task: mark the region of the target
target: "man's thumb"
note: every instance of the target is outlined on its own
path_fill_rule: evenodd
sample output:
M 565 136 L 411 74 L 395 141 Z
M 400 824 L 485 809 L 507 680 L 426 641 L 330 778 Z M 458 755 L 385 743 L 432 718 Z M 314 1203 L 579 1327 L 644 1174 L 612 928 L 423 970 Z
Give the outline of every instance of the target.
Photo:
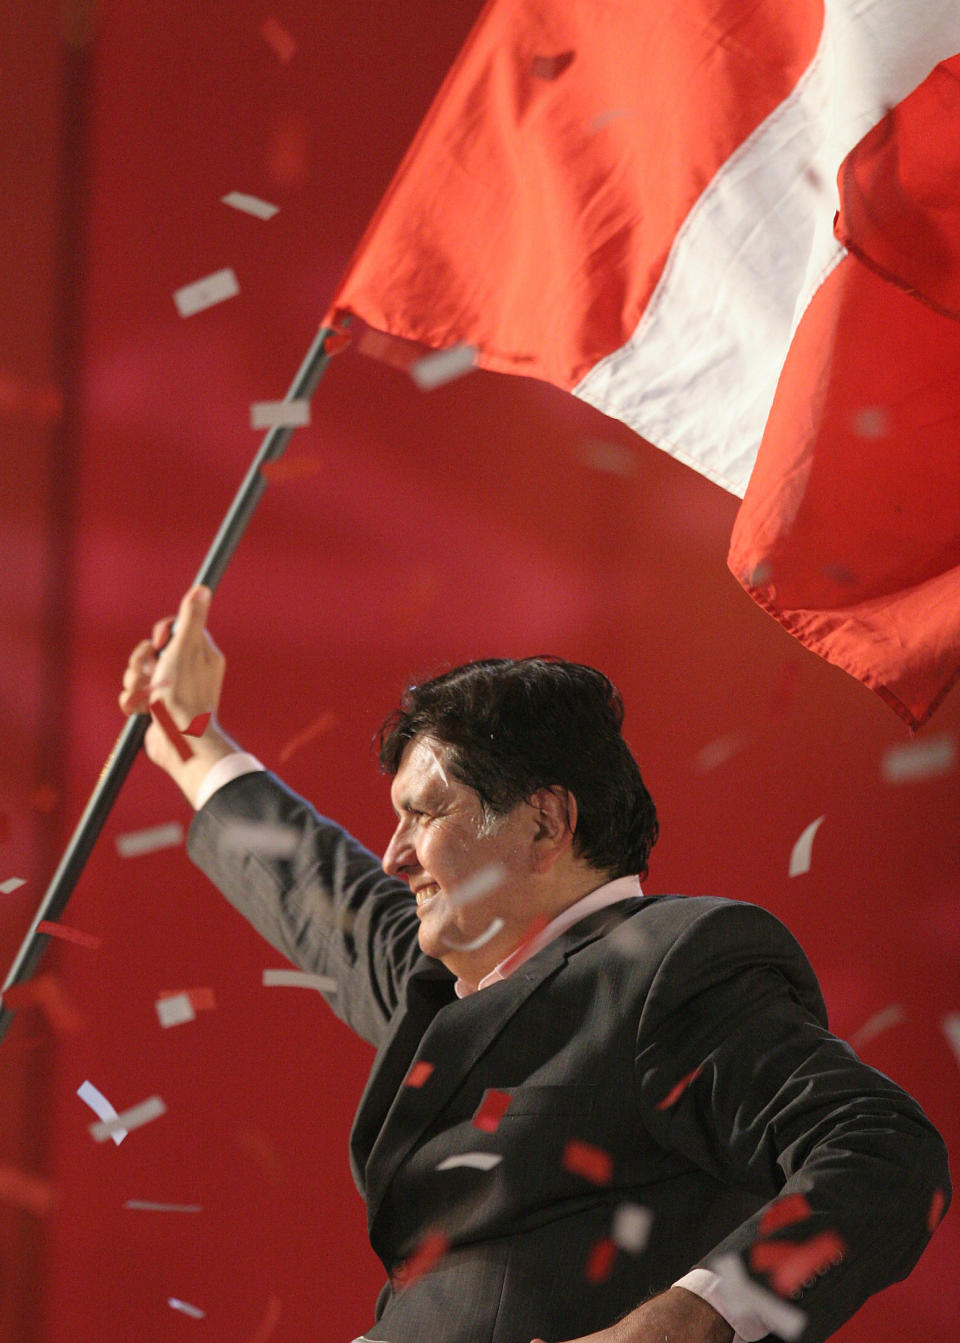
M 177 631 L 187 633 L 198 633 L 203 630 L 210 606 L 212 597 L 211 589 L 203 585 L 196 585 L 187 591 L 181 602 L 177 619 Z

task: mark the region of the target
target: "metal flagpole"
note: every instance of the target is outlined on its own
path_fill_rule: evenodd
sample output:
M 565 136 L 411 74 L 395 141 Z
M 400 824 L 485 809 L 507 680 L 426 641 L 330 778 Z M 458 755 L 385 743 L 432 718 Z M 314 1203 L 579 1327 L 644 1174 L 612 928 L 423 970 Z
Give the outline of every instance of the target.
M 7 976 L 1 992 L 32 977 L 50 938 L 36 928 L 44 920 L 55 920 L 62 914 L 144 739 L 150 720 L 149 713 L 130 716 L 115 744 Z M 227 566 L 268 483 L 260 468 L 281 456 L 294 431 L 294 426 L 275 426 L 266 433 L 258 451 L 227 512 L 193 583 L 215 589 Z M 340 335 L 331 327 L 320 328 L 287 393 L 286 401 L 310 399 L 332 355 L 324 347 L 331 336 Z M 0 1040 L 5 1035 L 14 1014 L 5 1003 L 0 1004 Z

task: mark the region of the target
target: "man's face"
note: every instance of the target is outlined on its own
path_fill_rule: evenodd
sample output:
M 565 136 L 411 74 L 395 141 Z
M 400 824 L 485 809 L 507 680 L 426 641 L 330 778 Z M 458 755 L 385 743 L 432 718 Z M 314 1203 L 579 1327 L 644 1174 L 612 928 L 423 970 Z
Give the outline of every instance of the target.
M 407 880 L 416 896 L 420 922 L 419 943 L 424 953 L 441 960 L 454 973 L 474 985 L 520 942 L 536 914 L 533 880 L 537 811 L 525 802 L 487 827 L 478 794 L 450 774 L 444 744 L 419 736 L 407 746 L 391 787 L 391 799 L 399 821 L 383 858 L 384 871 Z M 471 888 L 484 890 L 484 894 L 459 901 L 458 892 L 469 895 Z

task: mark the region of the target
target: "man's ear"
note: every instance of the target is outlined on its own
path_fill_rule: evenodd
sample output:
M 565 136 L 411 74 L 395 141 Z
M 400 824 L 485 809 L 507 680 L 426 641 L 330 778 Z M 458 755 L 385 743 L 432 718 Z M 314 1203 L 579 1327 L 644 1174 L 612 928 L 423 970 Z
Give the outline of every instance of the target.
M 537 869 L 544 872 L 548 871 L 560 857 L 571 849 L 577 822 L 577 806 L 575 797 L 566 789 L 558 785 L 538 790 L 530 799 L 530 804 L 534 807 L 536 829 L 534 843 Z

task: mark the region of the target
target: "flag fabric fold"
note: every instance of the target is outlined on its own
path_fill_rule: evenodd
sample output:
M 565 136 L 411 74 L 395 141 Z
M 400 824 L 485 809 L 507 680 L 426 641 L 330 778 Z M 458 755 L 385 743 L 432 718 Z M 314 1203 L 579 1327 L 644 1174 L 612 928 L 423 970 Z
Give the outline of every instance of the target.
M 744 499 L 731 541 L 730 568 L 755 599 L 804 644 L 876 689 L 914 728 L 927 718 L 960 669 L 960 452 L 960 174 L 960 6 L 930 0 L 639 0 L 489 0 L 377 211 L 338 288 L 327 320 L 350 311 L 378 330 L 437 349 L 466 342 L 480 367 L 543 378 L 580 396 Z

